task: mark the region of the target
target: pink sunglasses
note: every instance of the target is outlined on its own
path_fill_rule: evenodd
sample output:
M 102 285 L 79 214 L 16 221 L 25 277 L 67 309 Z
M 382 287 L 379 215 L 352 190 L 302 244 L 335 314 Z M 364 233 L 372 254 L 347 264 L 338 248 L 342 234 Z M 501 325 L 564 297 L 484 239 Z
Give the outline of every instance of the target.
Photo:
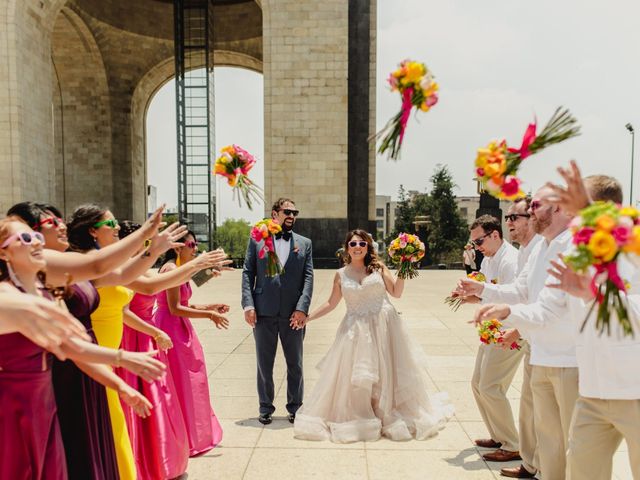
M 4 249 L 17 239 L 24 245 L 30 245 L 35 241 L 33 240 L 38 240 L 41 244 L 45 245 L 45 238 L 41 233 L 37 232 L 24 232 L 12 235 L 6 239 L 4 243 L 0 247 L 0 249 Z

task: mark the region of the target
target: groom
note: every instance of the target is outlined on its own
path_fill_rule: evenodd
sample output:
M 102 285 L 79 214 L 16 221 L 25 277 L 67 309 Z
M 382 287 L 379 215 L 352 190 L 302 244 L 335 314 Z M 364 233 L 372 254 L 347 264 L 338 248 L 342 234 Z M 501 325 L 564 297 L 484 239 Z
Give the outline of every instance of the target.
M 287 401 L 288 421 L 294 423 L 296 411 L 302 406 L 303 394 L 303 347 L 304 329 L 296 330 L 291 327 L 291 322 L 298 324 L 306 320 L 311 300 L 313 285 L 312 241 L 292 231 L 298 212 L 293 201 L 287 198 L 280 198 L 273 205 L 271 215 L 273 220 L 282 227 L 282 232 L 275 236 L 274 246 L 279 261 L 284 270 L 279 276 L 266 277 L 267 256 L 259 259 L 258 252 L 263 245 L 250 238 L 245 259 L 242 277 L 242 304 L 246 321 L 253 329 L 256 346 L 257 366 L 257 387 L 260 405 L 258 420 L 265 425 L 272 423 L 274 391 L 273 369 L 279 336 L 287 365 Z

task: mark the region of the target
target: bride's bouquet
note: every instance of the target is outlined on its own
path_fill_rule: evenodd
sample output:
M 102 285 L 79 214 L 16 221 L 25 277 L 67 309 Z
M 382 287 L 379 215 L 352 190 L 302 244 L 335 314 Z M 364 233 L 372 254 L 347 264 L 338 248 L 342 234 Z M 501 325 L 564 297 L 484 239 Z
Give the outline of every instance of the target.
M 625 335 L 634 335 L 625 296 L 628 286 L 618 273 L 618 258 L 623 254 L 631 254 L 640 255 L 640 212 L 632 207 L 621 207 L 610 202 L 598 202 L 583 209 L 570 225 L 573 235 L 573 251 L 563 258 L 564 262 L 573 270 L 579 273 L 586 273 L 592 266 L 595 270 L 591 282 L 591 288 L 596 297 L 582 326 L 583 330 L 593 309 L 598 304 L 596 326 L 601 334 L 606 329 L 610 335 L 610 319 L 612 309 L 616 312 L 619 321 Z
M 425 246 L 417 235 L 404 233 L 400 233 L 398 237 L 392 241 L 387 252 L 394 263 L 398 265 L 397 277 L 403 279 L 411 279 L 418 276 L 417 264 L 425 256 Z
M 237 145 L 233 144 L 225 147 L 221 149 L 221 155 L 217 158 L 214 168 L 214 174 L 226 177 L 229 185 L 233 188 L 234 200 L 237 196 L 239 205 L 242 205 L 241 199 L 244 198 L 248 208 L 251 210 L 253 201 L 263 199 L 261 189 L 249 179 L 248 174 L 256 162 L 256 159 L 248 152 Z
M 422 111 L 426 112 L 438 102 L 437 92 L 438 84 L 434 81 L 433 76 L 424 63 L 407 60 L 401 62 L 398 69 L 389 75 L 388 80 L 391 90 L 399 92 L 402 100 L 401 110 L 373 137 L 377 139 L 383 137 L 378 151 L 381 155 L 390 148 L 389 158 L 398 159 L 407 123 L 413 107 Z
M 539 135 L 536 135 L 536 123 L 529 124 L 523 138 L 520 149 L 508 147 L 505 140 L 491 142 L 486 147 L 478 149 L 475 165 L 477 178 L 488 193 L 497 198 L 511 200 L 524 195 L 520 187 L 521 181 L 516 175 L 523 160 L 551 145 L 559 143 L 580 134 L 580 128 L 568 109 L 562 110 L 560 106 L 554 113 Z
M 452 295 L 446 297 L 444 302 L 451 307 L 454 312 L 457 311 L 464 302 L 464 297 L 459 295 Z M 485 275 L 478 271 L 475 271 L 468 274 L 467 277 L 472 280 L 483 283 L 487 281 Z
M 267 255 L 267 267 L 266 276 L 270 277 L 274 277 L 282 273 L 283 269 L 275 251 L 274 235 L 282 231 L 281 226 L 271 219 L 265 219 L 256 223 L 251 230 L 251 236 L 257 243 L 264 242 L 258 253 L 259 258 L 262 259 Z
M 481 342 L 488 345 L 493 344 L 500 344 L 504 343 L 504 333 L 502 329 L 502 323 L 496 319 L 491 319 L 489 320 L 485 320 L 478 324 L 477 329 Z M 509 348 L 512 350 L 520 350 L 521 346 L 516 342 L 512 342 Z

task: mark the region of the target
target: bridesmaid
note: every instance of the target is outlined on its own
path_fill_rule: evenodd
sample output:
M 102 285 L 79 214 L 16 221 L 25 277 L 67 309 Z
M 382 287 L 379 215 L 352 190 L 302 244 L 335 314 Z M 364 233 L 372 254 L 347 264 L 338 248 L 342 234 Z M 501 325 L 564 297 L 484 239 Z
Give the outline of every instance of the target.
M 157 295 L 157 310 L 152 318 L 156 326 L 169 334 L 174 344 L 174 348 L 168 352 L 168 366 L 173 376 L 183 417 L 186 424 L 189 443 L 189 456 L 197 456 L 215 447 L 222 440 L 222 429 L 211 406 L 205 361 L 203 349 L 189 318 L 207 318 L 213 321 L 217 328 L 228 328 L 228 320 L 221 315 L 229 311 L 229 306 L 221 304 L 201 305 L 190 305 L 189 300 L 192 294 L 190 285 L 188 281 L 178 287 L 171 288 Z M 165 255 L 165 263 L 160 270 L 161 274 L 168 274 L 181 266 L 193 261 L 197 254 L 197 244 L 194 233 L 189 231 L 181 240 L 185 246 L 176 249 L 168 250 Z

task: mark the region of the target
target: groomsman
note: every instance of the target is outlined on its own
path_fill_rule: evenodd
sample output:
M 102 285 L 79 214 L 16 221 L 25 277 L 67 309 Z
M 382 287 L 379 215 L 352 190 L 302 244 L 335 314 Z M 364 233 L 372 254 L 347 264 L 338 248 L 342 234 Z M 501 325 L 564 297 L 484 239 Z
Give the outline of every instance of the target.
M 635 337 L 624 337 L 617 323 L 617 315 L 612 311 L 612 335 L 599 334 L 595 327 L 595 312 L 591 315 L 584 330 L 577 338 L 576 352 L 579 371 L 579 397 L 576 403 L 569 433 L 569 444 L 567 460 L 567 479 L 572 480 L 590 479 L 597 480 L 609 480 L 612 475 L 612 459 L 623 438 L 627 441 L 629 461 L 634 479 L 640 479 L 640 342 L 638 336 L 640 326 L 640 269 L 624 260 L 619 260 L 618 266 L 621 276 L 631 282 L 627 298 L 635 333 Z M 558 281 L 553 286 L 575 297 L 583 306 L 584 316 L 576 319 L 576 328 L 580 328 L 594 298 L 588 275 L 578 275 L 559 262 L 555 262 L 550 273 Z M 605 176 L 592 176 L 585 179 L 588 189 L 592 192 L 594 188 L 600 192 L 600 196 L 592 193 L 593 197 L 622 203 L 622 188 L 615 179 Z M 573 178 L 569 178 L 567 191 L 574 199 L 580 197 L 580 191 L 572 188 Z M 579 170 L 574 166 L 574 175 L 567 170 L 566 174 L 579 178 Z
M 521 466 L 513 468 L 508 467 L 501 469 L 502 475 L 517 478 L 533 478 L 538 471 L 538 463 L 536 447 L 536 440 L 533 416 L 533 398 L 530 385 L 531 366 L 529 362 L 530 354 L 530 348 L 527 340 L 520 340 L 524 360 L 523 381 L 520 400 L 519 419 L 519 451 L 523 461 Z M 521 245 L 518 251 L 517 276 L 523 271 L 532 251 L 542 238 L 534 229 L 533 223 L 528 212 L 531 201 L 531 197 L 524 197 L 515 200 L 505 215 L 505 219 L 511 240 Z M 459 293 L 481 296 L 485 286 L 464 278 L 459 284 Z M 513 336 L 513 341 L 519 340 L 520 336 L 516 329 L 507 334 Z M 494 453 L 484 455 L 490 460 L 494 457 Z M 504 284 L 496 288 L 500 289 L 505 288 Z
M 489 305 L 481 308 L 477 313 L 477 319 L 496 318 L 529 334 L 532 346 L 531 360 L 532 368 L 531 381 L 534 403 L 534 419 L 540 459 L 540 468 L 546 478 L 564 478 L 566 467 L 565 453 L 568 446 L 568 433 L 575 402 L 578 396 L 578 371 L 575 350 L 577 331 L 571 320 L 582 321 L 587 313 L 581 305 L 555 290 L 544 287 L 550 282 L 546 270 L 559 254 L 565 253 L 571 246 L 571 234 L 566 228 L 571 216 L 554 205 L 542 205 L 541 201 L 552 192 L 548 187 L 543 187 L 536 194 L 532 203 L 532 216 L 539 224 L 549 223 L 542 233 L 546 240 L 531 258 L 530 286 L 528 297 L 537 300 L 526 305 Z M 592 197 L 598 200 L 609 200 L 610 190 L 601 187 L 591 176 L 586 183 Z M 551 213 L 550 224 L 545 218 L 544 209 Z
M 498 449 L 490 454 L 495 461 L 508 461 L 520 458 L 518 451 L 518 436 L 509 400 L 506 394 L 523 354 L 518 351 L 506 351 L 495 345 L 480 344 L 471 383 L 472 390 L 482 417 L 490 435 L 490 439 L 479 439 L 474 442 L 481 447 Z M 484 255 L 480 270 L 488 283 L 509 283 L 514 280 L 517 268 L 518 252 L 515 248 L 504 240 L 500 219 L 487 215 L 477 218 L 470 228 L 470 243 Z

